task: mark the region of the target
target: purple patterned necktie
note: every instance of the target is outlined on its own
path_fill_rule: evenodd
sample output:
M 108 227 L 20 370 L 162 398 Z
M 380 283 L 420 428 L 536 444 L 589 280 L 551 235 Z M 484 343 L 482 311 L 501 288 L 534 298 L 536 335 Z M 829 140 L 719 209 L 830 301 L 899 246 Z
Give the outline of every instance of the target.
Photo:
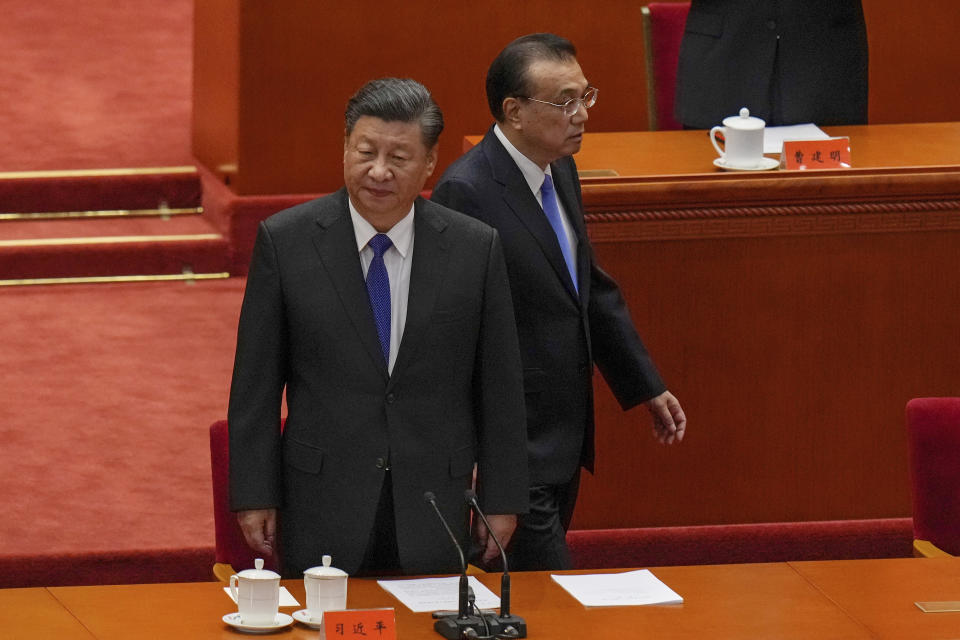
M 568 269 L 575 290 L 578 291 L 577 271 L 571 248 L 564 230 L 552 180 L 550 174 L 545 174 L 541 190 L 544 212 L 557 238 L 563 257 Z
M 374 255 L 367 272 L 366 284 L 385 363 L 389 366 L 391 321 L 391 299 L 389 278 L 383 258 L 384 253 L 393 245 L 390 239 L 386 234 L 376 234 L 367 244 L 373 250 Z

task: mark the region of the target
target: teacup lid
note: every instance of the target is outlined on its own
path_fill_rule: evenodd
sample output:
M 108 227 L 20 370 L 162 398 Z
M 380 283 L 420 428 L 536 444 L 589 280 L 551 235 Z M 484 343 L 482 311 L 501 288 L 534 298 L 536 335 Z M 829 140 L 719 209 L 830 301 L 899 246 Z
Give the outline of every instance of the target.
M 330 555 L 323 555 L 322 560 L 323 566 L 312 567 L 304 571 L 304 575 L 316 578 L 328 579 L 333 578 L 348 577 L 347 573 L 337 568 L 331 566 L 332 559 Z
M 728 117 L 723 120 L 723 126 L 731 128 L 745 130 L 753 130 L 765 128 L 765 121 L 759 118 L 750 116 L 749 108 L 743 107 L 740 111 L 738 116 L 732 116 Z
M 241 571 L 237 573 L 238 576 L 245 579 L 264 580 L 272 580 L 279 579 L 280 575 L 273 571 L 263 569 L 264 561 L 262 558 L 256 558 L 254 563 L 256 568 Z

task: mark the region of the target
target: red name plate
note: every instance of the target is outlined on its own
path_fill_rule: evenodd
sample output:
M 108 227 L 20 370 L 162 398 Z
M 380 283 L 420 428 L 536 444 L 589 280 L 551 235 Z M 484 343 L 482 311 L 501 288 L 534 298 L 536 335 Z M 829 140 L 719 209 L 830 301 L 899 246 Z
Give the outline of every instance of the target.
M 354 609 L 324 612 L 324 628 L 326 640 L 352 639 L 379 640 L 396 640 L 395 612 L 393 608 L 379 608 L 375 609 Z
M 851 167 L 850 158 L 850 145 L 848 137 L 836 137 L 818 140 L 790 140 L 784 141 L 781 157 L 781 167 L 790 170 L 813 170 L 847 168 Z

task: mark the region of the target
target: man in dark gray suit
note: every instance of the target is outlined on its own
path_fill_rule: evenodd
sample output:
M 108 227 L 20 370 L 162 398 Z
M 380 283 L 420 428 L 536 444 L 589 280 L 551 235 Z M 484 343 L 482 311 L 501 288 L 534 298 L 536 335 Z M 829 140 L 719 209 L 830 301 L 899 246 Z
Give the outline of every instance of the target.
M 463 494 L 472 484 L 475 462 L 480 499 L 501 539 L 508 540 L 528 502 L 522 382 L 517 338 L 501 245 L 496 232 L 484 224 L 418 197 L 435 164 L 443 116 L 425 88 L 414 81 L 388 78 L 368 83 L 349 101 L 346 112 L 343 190 L 273 215 L 259 226 L 241 314 L 229 411 L 231 501 L 249 545 L 266 555 L 279 546 L 283 575 L 296 576 L 328 554 L 349 574 L 459 572 L 459 556 L 423 495 L 429 490 L 452 525 L 466 537 L 468 513 Z M 281 433 L 281 399 L 285 390 L 289 416 Z
M 868 50 L 866 29 L 861 0 L 692 0 L 680 51 L 675 108 L 677 120 L 689 128 L 710 128 L 745 107 L 769 125 L 785 125 L 811 122 L 820 125 L 866 124 L 868 108 Z
M 597 266 L 585 227 L 579 182 L 572 154 L 579 150 L 588 110 L 596 102 L 597 90 L 589 85 L 577 62 L 573 44 L 553 34 L 534 34 L 514 40 L 492 62 L 486 79 L 489 106 L 496 122 L 480 143 L 450 166 L 434 189 L 432 200 L 480 219 L 497 229 L 504 244 L 523 361 L 531 487 L 530 513 L 520 518 L 510 551 L 510 569 L 559 569 L 571 566 L 565 539 L 577 496 L 580 465 L 593 469 L 594 447 L 592 376 L 595 362 L 624 409 L 645 403 L 653 416 L 655 434 L 665 443 L 681 440 L 687 423 L 680 405 L 661 380 L 634 327 L 617 284 Z

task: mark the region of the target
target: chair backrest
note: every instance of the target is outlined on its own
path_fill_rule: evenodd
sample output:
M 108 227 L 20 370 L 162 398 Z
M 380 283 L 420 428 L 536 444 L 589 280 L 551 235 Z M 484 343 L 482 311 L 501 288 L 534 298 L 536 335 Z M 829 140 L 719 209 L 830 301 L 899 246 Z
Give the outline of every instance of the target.
M 690 2 L 658 2 L 642 7 L 643 32 L 646 63 L 648 116 L 650 130 L 671 130 L 682 129 L 682 124 L 675 119 L 674 110 L 677 70 L 680 46 L 690 6 Z
M 256 554 L 247 544 L 234 513 L 230 511 L 229 488 L 229 447 L 228 424 L 226 420 L 220 420 L 209 426 L 215 534 L 215 561 L 219 564 L 229 564 L 237 570 L 253 568 Z M 278 569 L 273 559 L 265 558 L 265 567 L 274 570 Z
M 910 462 L 911 491 L 913 502 L 914 538 L 929 541 L 941 549 L 955 555 L 960 554 L 960 398 L 914 398 L 906 404 L 906 421 Z

